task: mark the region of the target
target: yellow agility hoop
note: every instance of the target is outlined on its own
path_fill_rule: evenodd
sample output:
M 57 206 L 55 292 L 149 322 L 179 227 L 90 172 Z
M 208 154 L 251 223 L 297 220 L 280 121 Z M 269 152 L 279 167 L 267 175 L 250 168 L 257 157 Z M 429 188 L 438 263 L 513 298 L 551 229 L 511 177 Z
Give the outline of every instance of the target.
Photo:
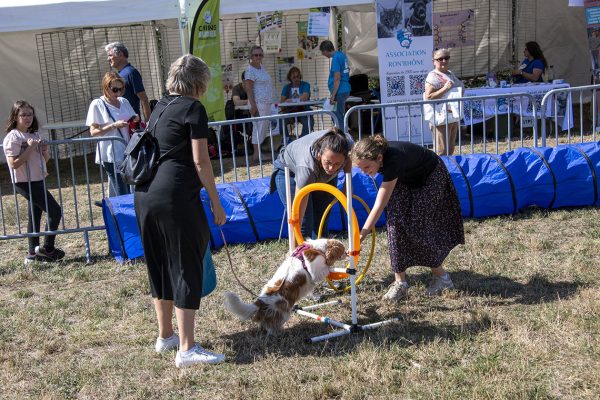
M 356 278 L 355 284 L 357 285 L 361 282 L 368 270 L 371 264 L 373 257 L 375 248 L 376 234 L 376 230 L 374 226 L 371 230 L 372 237 L 369 256 L 366 264 L 360 275 Z M 319 239 L 321 236 L 325 221 L 332 207 L 339 201 L 335 198 L 328 206 L 325 210 L 320 223 L 318 233 Z M 339 292 L 345 292 L 350 290 L 350 284 L 343 288 L 339 288 L 332 283 L 332 280 L 340 280 L 338 279 L 332 279 L 329 277 L 326 278 L 328 284 L 334 291 Z M 358 200 L 363 206 L 368 214 L 370 214 L 370 209 L 366 202 L 357 195 L 352 195 L 353 199 Z
M 347 198 L 339 189 L 331 185 L 323 183 L 314 183 L 303 187 L 299 190 L 297 192 L 294 198 L 289 222 L 293 228 L 295 238 L 298 245 L 302 244 L 304 240 L 301 230 L 301 222 L 299 219 L 299 213 L 301 200 L 313 191 L 324 191 L 334 196 L 343 206 L 346 211 L 346 214 L 349 215 L 346 204 Z M 353 241 L 355 248 L 353 256 L 354 258 L 354 264 L 357 265 L 360 249 L 360 231 L 357 219 L 355 213 L 352 213 L 353 237 Z M 328 276 L 328 279 L 337 280 L 346 278 L 350 275 L 346 273 L 331 272 Z

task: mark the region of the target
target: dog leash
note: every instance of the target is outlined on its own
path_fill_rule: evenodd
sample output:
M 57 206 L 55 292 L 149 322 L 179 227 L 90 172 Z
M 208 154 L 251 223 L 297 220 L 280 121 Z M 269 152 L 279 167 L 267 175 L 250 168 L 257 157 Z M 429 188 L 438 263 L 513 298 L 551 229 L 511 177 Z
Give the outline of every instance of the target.
M 235 278 L 240 286 L 255 298 L 259 297 L 244 285 L 238 277 L 233 266 L 232 260 L 231 257 L 225 237 L 225 236 L 220 226 L 219 227 L 219 228 L 224 245 L 224 246 L 232 273 Z

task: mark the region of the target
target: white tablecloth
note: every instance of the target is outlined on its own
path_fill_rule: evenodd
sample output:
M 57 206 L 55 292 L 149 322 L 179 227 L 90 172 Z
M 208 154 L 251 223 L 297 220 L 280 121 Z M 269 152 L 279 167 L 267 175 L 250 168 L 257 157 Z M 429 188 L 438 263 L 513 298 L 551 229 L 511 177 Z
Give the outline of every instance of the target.
M 486 119 L 493 118 L 497 107 L 498 114 L 504 114 L 511 113 L 528 117 L 533 116 L 533 107 L 528 97 L 508 97 L 506 98 L 491 99 L 485 101 L 485 114 L 482 100 L 465 101 L 463 107 L 463 124 L 468 125 L 472 123 L 479 123 Z M 538 114 L 538 118 L 540 118 L 541 106 L 541 102 L 545 94 L 552 89 L 567 88 L 571 86 L 565 83 L 561 84 L 543 83 L 541 84 L 533 84 L 513 85 L 507 88 L 487 88 L 489 87 L 468 89 L 465 90 L 465 97 L 508 94 L 525 93 L 533 96 Z M 573 127 L 572 103 L 567 93 L 560 93 L 557 97 L 557 109 L 558 123 L 561 127 L 563 131 Z M 550 101 L 547 105 L 545 116 L 554 118 L 554 105 L 555 101 Z M 567 111 L 566 111 L 569 106 L 569 119 L 565 118 Z

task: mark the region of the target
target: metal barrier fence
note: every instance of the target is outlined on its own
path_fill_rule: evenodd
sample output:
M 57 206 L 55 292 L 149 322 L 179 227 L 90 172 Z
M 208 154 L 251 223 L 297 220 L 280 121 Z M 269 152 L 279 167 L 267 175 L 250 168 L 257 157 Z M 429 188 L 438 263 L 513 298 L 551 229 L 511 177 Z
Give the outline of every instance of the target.
M 438 150 L 434 128 L 449 141 L 454 122 L 449 122 L 447 118 L 437 119 L 451 108 L 459 108 L 462 118 L 457 121 L 457 154 L 466 154 L 463 137 L 467 135 L 471 153 L 480 152 L 487 153 L 490 141 L 496 153 L 509 150 L 517 143 L 522 147 L 529 138 L 536 147 L 538 140 L 538 131 L 537 124 L 533 124 L 529 133 L 524 124 L 528 115 L 537 120 L 539 105 L 532 95 L 524 93 L 472 96 L 459 98 L 359 105 L 351 108 L 345 114 L 345 124 L 347 128 L 352 120 L 357 120 L 358 131 L 352 133 L 360 139 L 364 134 L 382 133 L 388 138 L 411 141 L 424 146 L 432 146 L 434 151 Z M 487 138 L 492 127 L 492 140 Z M 364 118 L 368 119 L 365 127 Z
M 49 175 L 42 180 L 43 190 L 43 204 L 48 211 L 49 201 L 48 193 L 56 200 L 61 210 L 60 223 L 56 229 L 48 230 L 50 223 L 49 212 L 45 213 L 46 230 L 39 226 L 38 232 L 28 232 L 27 225 L 28 219 L 33 217 L 33 207 L 29 207 L 31 214 L 27 216 L 28 204 L 33 202 L 31 181 L 23 186 L 28 192 L 28 198 L 20 194 L 10 175 L 11 171 L 7 163 L 0 170 L 0 205 L 1 229 L 0 240 L 45 236 L 79 232 L 83 233 L 87 261 L 91 262 L 91 253 L 88 232 L 105 229 L 101 209 L 94 206 L 94 202 L 100 200 L 108 195 L 105 185 L 108 179 L 100 158 L 100 164 L 95 168 L 88 164 L 95 162 L 91 156 L 87 156 L 89 148 L 93 148 L 103 142 L 119 142 L 126 146 L 125 140 L 118 137 L 99 137 L 48 141 L 50 159 L 46 165 Z M 28 161 L 24 166 L 29 179 L 31 167 Z M 75 148 L 83 148 L 84 156 L 76 155 Z M 59 151 L 64 152 L 65 159 L 58 158 Z M 115 146 L 111 146 L 114 160 Z
M 588 85 L 588 86 L 554 89 L 546 93 L 542 99 L 541 104 L 542 132 L 541 134 L 542 146 L 546 146 L 548 134 L 547 127 L 550 120 L 558 121 L 562 119 L 568 121 L 567 136 L 562 138 L 565 143 L 572 143 L 571 123 L 574 118 L 572 108 L 574 94 L 580 104 L 578 115 L 577 124 L 579 127 L 579 134 L 580 142 L 585 142 L 586 137 L 591 133 L 591 139 L 595 142 L 599 123 L 598 116 L 600 104 L 598 100 L 600 85 Z M 560 144 L 561 136 L 559 130 L 559 124 L 556 123 L 552 132 L 555 139 L 555 145 Z M 585 116 L 586 112 L 584 105 L 584 99 L 591 95 L 591 101 L 587 117 Z M 551 110 L 548 116 L 547 110 Z M 589 131 L 585 131 L 588 126 Z
M 214 122 L 210 122 L 208 126 L 215 130 L 218 146 L 218 166 L 213 165 L 215 176 L 220 178 L 221 182 L 243 180 L 261 177 L 270 172 L 265 169 L 265 161 L 274 160 L 278 155 L 278 151 L 282 144 L 287 143 L 292 140 L 292 136 L 300 137 L 299 123 L 312 125 L 311 131 L 326 129 L 338 124 L 337 118 L 333 112 L 322 110 L 315 110 L 286 114 L 279 114 L 267 116 Z M 268 134 L 260 147 L 258 157 L 253 154 L 253 149 L 249 139 L 252 135 L 252 124 L 262 121 L 269 123 Z M 225 157 L 225 151 L 231 156 Z M 241 149 L 239 141 L 243 141 Z M 250 155 L 256 160 L 251 160 Z M 263 157 L 263 151 L 267 156 Z M 231 174 L 232 179 L 228 178 Z
M 571 142 L 572 114 L 571 108 L 573 96 L 579 96 L 579 141 L 596 140 L 596 124 L 600 125 L 597 115 L 600 105 L 597 98 L 600 85 L 555 89 L 547 93 L 541 100 L 525 93 L 466 97 L 453 99 L 360 105 L 349 108 L 344 117 L 346 129 L 358 140 L 365 134 L 384 133 L 389 137 L 410 140 L 436 149 L 435 140 L 429 141 L 414 128 L 423 132 L 431 131 L 429 122 L 424 118 L 426 107 L 431 107 L 435 119 L 438 111 L 444 112 L 450 103 L 459 103 L 463 117 L 458 123 L 457 154 L 488 152 L 490 145 L 496 154 L 516 146 L 538 146 L 538 118 L 541 125 L 541 146 L 546 145 L 547 127 L 554 124 L 555 143 Z M 112 137 L 49 140 L 51 159 L 48 163 L 48 176 L 43 181 L 43 187 L 56 199 L 62 211 L 60 226 L 53 231 L 26 232 L 27 220 L 22 210 L 27 210 L 28 199 L 18 193 L 10 178 L 8 165 L 0 169 L 0 194 L 1 240 L 79 232 L 83 233 L 87 260 L 92 261 L 88 232 L 105 229 L 100 209 L 92 204 L 110 194 L 104 187 L 109 177 L 102 164 L 92 168 L 94 148 L 104 141 L 117 141 L 126 144 L 122 138 Z M 272 163 L 266 161 L 276 158 L 279 148 L 301 132 L 300 125 L 308 124 L 313 132 L 339 125 L 334 112 L 321 110 L 215 122 L 208 123 L 215 133 L 216 153 L 213 158 L 215 177 L 223 183 L 263 177 L 272 171 Z M 257 155 L 257 162 L 252 162 L 252 124 L 263 121 L 268 124 L 268 134 Z M 586 130 L 590 125 L 584 108 L 583 99 L 591 94 L 591 100 L 588 117 L 591 121 L 591 135 Z M 451 123 L 446 122 L 440 127 L 448 140 Z M 405 133 L 400 130 L 400 118 L 406 118 L 409 123 Z M 558 131 L 566 126 L 566 136 Z M 47 209 L 49 199 L 45 196 L 44 201 Z M 46 213 L 46 225 L 50 222 Z M 463 136 L 468 137 L 466 146 Z M 530 126 L 525 123 L 529 117 Z

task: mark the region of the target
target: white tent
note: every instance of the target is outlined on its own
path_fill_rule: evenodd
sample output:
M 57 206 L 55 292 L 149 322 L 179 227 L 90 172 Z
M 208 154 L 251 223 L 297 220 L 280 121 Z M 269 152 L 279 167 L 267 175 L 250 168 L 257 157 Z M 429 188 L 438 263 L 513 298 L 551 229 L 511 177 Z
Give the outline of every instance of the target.
M 73 27 L 106 26 L 154 20 L 176 19 L 180 17 L 181 4 L 186 6 L 187 0 L 1 0 L 0 8 L 0 121 L 5 121 L 13 100 L 26 99 L 36 106 L 40 121 L 45 121 L 43 85 L 35 35 L 50 30 Z M 587 43 L 583 8 L 567 7 L 567 0 L 546 0 L 542 2 L 535 2 L 537 15 L 536 36 L 550 63 L 555 65 L 557 76 L 564 78 L 573 85 L 581 85 L 589 82 L 591 64 Z M 350 48 L 348 52 L 351 63 L 362 65 L 367 72 L 373 72 L 377 70 L 376 41 L 373 30 L 375 17 L 369 17 L 370 9 L 374 9 L 374 0 L 299 0 L 292 2 L 283 2 L 279 0 L 259 0 L 253 1 L 221 0 L 221 15 L 328 6 L 339 6 L 344 15 L 346 42 Z M 360 8 L 352 8 L 361 4 Z

